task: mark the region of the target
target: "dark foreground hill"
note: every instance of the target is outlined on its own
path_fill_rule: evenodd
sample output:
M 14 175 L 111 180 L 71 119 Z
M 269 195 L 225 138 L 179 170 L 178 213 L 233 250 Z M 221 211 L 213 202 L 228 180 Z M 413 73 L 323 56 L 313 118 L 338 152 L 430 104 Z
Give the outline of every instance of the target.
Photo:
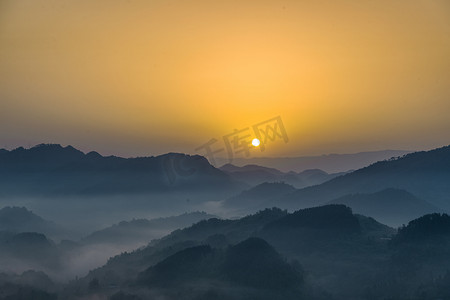
M 291 299 L 291 293 L 296 285 L 290 281 L 302 274 L 300 265 L 283 262 L 282 257 L 286 257 L 288 261 L 297 260 L 309 270 L 308 277 L 322 280 L 330 274 L 335 274 L 336 278 L 331 281 L 342 286 L 352 284 L 361 274 L 344 275 L 359 267 L 368 268 L 377 264 L 377 251 L 386 247 L 386 240 L 396 231 L 369 218 L 352 214 L 350 209 L 342 205 L 330 205 L 299 211 L 291 215 L 279 209 L 267 209 L 256 214 L 235 220 L 208 219 L 181 230 L 176 231 L 145 248 L 113 258 L 103 267 L 93 271 L 86 277 L 74 283 L 69 290 L 74 289 L 84 290 L 94 279 L 99 285 L 98 292 L 107 293 L 121 291 L 126 294 L 149 295 L 163 295 L 169 299 L 182 295 L 184 299 L 196 299 L 200 291 L 205 294 L 203 299 L 265 299 L 278 299 L 277 295 Z M 301 292 L 293 293 L 300 297 L 305 291 L 308 299 L 314 299 L 318 295 L 311 292 L 309 284 L 304 283 Z M 269 291 L 262 294 L 254 294 L 256 288 Z M 287 291 L 287 295 L 282 293 L 278 289 Z M 280 283 L 277 276 L 284 278 Z M 339 268 L 340 262 L 346 265 Z M 252 270 L 250 275 L 245 270 Z M 138 283 L 135 289 L 133 282 Z
M 373 193 L 389 188 L 403 189 L 439 208 L 450 211 L 450 146 L 435 149 L 435 150 L 412 153 L 399 158 L 378 162 L 366 167 L 353 172 L 333 179 L 317 186 L 308 187 L 294 192 L 275 201 L 276 205 L 284 208 L 295 209 L 320 205 L 346 195 L 360 193 Z
M 39 285 L 24 282 L 24 293 L 40 293 L 49 298 L 56 291 L 60 299 L 231 299 L 380 299 L 449 299 L 450 267 L 450 217 L 446 214 L 428 214 L 412 221 L 397 231 L 365 216 L 354 214 L 348 206 L 334 204 L 299 210 L 293 213 L 274 208 L 265 210 L 236 220 L 224 220 L 213 218 L 173 232 L 165 237 L 133 252 L 126 252 L 112 258 L 103 267 L 93 270 L 85 277 L 74 280 L 55 289 L 44 276 L 32 276 Z M 19 236 L 5 233 L 2 238 L 4 248 L 16 249 L 15 253 L 54 249 L 54 245 L 40 234 L 27 234 Z M 0 282 L 14 283 L 17 277 L 4 275 Z M 22 292 L 16 285 L 11 285 L 10 295 Z
M 376 299 L 387 298 L 387 297 L 400 299 L 422 299 L 426 300 L 437 299 L 450 299 L 450 291 L 449 287 L 450 281 L 450 240 L 450 216 L 446 214 L 433 213 L 421 217 L 410 222 L 405 226 L 399 229 L 398 233 L 392 240 L 390 247 L 391 256 L 389 260 L 389 268 L 384 270 L 376 278 L 376 284 L 367 291 L 370 296 Z
M 289 264 L 264 240 L 256 238 L 251 238 L 225 249 L 212 248 L 208 244 L 185 249 L 170 256 L 139 274 L 137 284 L 151 288 L 157 288 L 171 299 L 176 299 L 182 295 L 184 299 L 205 299 L 209 298 L 220 299 L 247 299 L 251 298 L 264 299 L 302 299 L 303 274 L 297 265 Z

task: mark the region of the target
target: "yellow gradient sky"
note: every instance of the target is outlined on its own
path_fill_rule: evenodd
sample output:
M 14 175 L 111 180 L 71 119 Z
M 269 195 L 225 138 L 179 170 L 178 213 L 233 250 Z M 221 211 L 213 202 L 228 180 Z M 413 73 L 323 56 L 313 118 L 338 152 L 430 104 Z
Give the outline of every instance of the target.
M 221 139 L 223 135 L 279 115 L 283 120 L 289 139 L 288 143 L 277 141 L 267 146 L 264 156 L 292 156 L 338 152 L 343 153 L 387 149 L 425 149 L 450 144 L 450 2 L 442 0 L 366 1 L 263 1 L 163 0 L 159 1 L 79 0 L 40 1 L 0 0 L 0 148 L 32 145 L 43 142 L 71 144 L 85 151 L 96 150 L 103 154 L 136 155 L 153 155 L 171 151 L 193 153 L 195 148 L 213 138 Z

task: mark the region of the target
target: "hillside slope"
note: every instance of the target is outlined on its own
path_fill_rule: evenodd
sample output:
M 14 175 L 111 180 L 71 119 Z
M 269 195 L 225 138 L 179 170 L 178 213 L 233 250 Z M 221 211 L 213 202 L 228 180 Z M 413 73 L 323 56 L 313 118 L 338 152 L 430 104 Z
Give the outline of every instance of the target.
M 296 209 L 320 205 L 335 199 L 349 194 L 364 193 L 372 193 L 380 191 L 387 188 L 392 188 L 403 189 L 411 193 L 435 206 L 445 210 L 450 210 L 450 146 L 434 149 L 435 150 L 412 153 L 400 158 L 377 162 L 367 167 L 360 169 L 348 174 L 335 178 L 320 185 L 309 187 L 296 191 L 273 202 L 274 204 L 283 208 Z

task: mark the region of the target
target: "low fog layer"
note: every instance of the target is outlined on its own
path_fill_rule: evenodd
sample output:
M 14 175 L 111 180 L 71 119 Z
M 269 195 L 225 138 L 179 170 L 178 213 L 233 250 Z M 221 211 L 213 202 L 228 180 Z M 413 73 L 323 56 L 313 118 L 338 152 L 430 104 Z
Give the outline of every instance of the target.
M 44 219 L 23 207 L 6 207 L 0 210 L 0 257 L 1 271 L 19 274 L 30 269 L 43 271 L 55 281 L 67 281 L 79 276 L 84 276 L 90 270 L 106 263 L 109 258 L 121 253 L 134 250 L 145 246 L 153 240 L 168 234 L 174 230 L 188 226 L 201 220 L 208 219 L 215 216 L 200 212 L 186 213 L 176 216 L 152 219 L 134 219 L 118 223 L 84 235 L 81 239 L 73 239 L 61 238 L 73 235 L 74 230 L 69 227 L 60 227 L 57 223 Z
M 0 196 L 0 273 L 1 297 L 24 293 L 26 299 L 39 294 L 42 299 L 128 299 L 145 299 L 156 296 L 165 299 L 222 299 L 374 299 L 393 297 L 401 299 L 433 299 L 446 296 L 445 285 L 450 267 L 441 257 L 447 257 L 450 226 L 448 212 L 450 146 L 378 162 L 364 168 L 342 174 L 328 174 L 320 170 L 312 170 L 300 173 L 287 173 L 261 166 L 238 167 L 229 165 L 217 170 L 202 157 L 170 154 L 152 158 L 132 159 L 112 158 L 84 154 L 72 148 L 55 145 L 42 145 L 36 148 L 4 152 L 0 155 L 8 167 L 0 171 L 5 189 Z M 94 181 L 84 178 L 75 180 L 80 174 L 89 176 L 91 168 L 96 168 Z M 54 184 L 34 182 L 35 176 L 50 182 L 57 174 L 58 179 Z M 132 182 L 136 178 L 150 172 L 144 181 Z M 30 164 L 19 165 L 24 155 Z M 42 159 L 58 155 L 56 162 Z M 274 280 L 269 274 L 277 274 L 281 281 Z M 167 163 L 175 169 L 166 169 Z M 433 274 L 430 278 L 422 274 Z M 7 175 L 13 170 L 14 176 Z

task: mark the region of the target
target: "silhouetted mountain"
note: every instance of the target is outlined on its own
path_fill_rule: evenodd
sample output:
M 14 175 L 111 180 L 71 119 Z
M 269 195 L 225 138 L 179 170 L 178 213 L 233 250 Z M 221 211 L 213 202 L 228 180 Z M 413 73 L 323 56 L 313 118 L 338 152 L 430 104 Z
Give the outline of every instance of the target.
M 7 170 L 11 172 L 52 170 L 66 166 L 69 164 L 77 162 L 85 156 L 82 152 L 70 146 L 64 147 L 58 144 L 41 144 L 34 147 L 27 149 L 20 147 L 14 150 L 0 153 L 1 171 Z
M 267 183 L 267 182 L 258 185 L 248 190 L 246 190 L 235 196 L 228 199 L 223 202 L 224 207 L 228 208 L 232 208 L 246 212 L 251 211 L 257 211 L 266 207 L 270 204 L 269 200 L 280 197 L 287 194 L 292 193 L 296 189 L 290 185 L 283 182 Z
M 238 191 L 246 185 L 235 181 L 226 174 L 210 165 L 204 157 L 197 155 L 193 156 L 175 153 L 170 153 L 154 157 L 124 158 L 112 156 L 104 157 L 94 151 L 86 154 L 70 146 L 64 147 L 52 144 L 42 144 L 29 149 L 20 148 L 0 153 L 0 196 L 21 195 L 96 195 L 120 193 L 129 193 L 134 194 L 155 192 L 178 191 L 209 191 L 213 190 L 217 193 L 223 193 L 227 194 Z
M 389 254 L 388 267 L 383 269 L 376 277 L 372 286 L 367 289 L 367 295 L 374 299 L 385 299 L 389 298 L 402 299 L 447 299 L 450 294 L 447 283 L 449 282 L 450 266 L 450 261 L 448 258 L 450 255 L 450 217 L 446 214 L 439 214 L 436 213 L 423 216 L 410 222 L 398 230 L 398 234 L 394 236 L 390 243 Z
M 229 243 L 233 244 L 251 236 L 259 236 L 265 239 L 271 244 L 281 240 L 288 245 L 296 245 L 296 241 L 306 244 L 313 240 L 319 239 L 326 242 L 330 239 L 337 239 L 343 236 L 362 238 L 368 235 L 374 235 L 374 231 L 378 231 L 377 237 L 388 236 L 392 233 L 392 229 L 373 220 L 373 227 L 367 226 L 361 227 L 359 218 L 352 213 L 351 209 L 343 205 L 328 205 L 324 206 L 300 210 L 290 214 L 276 208 L 263 210 L 253 215 L 247 216 L 237 220 L 228 220 L 210 219 L 206 221 L 202 221 L 190 227 L 180 230 L 176 230 L 169 235 L 151 244 L 166 247 L 186 240 L 201 242 L 214 235 L 223 235 Z M 281 246 L 280 251 L 285 250 Z
M 36 232 L 25 232 L 16 234 L 8 232 L 0 232 L 0 264 L 2 267 L 2 271 L 7 271 L 22 272 L 30 268 L 42 270 L 43 269 L 51 269 L 56 268 L 59 264 L 59 252 L 55 244 L 44 235 Z
M 257 235 L 268 241 L 283 253 L 297 253 L 297 256 L 314 254 L 333 257 L 335 252 L 344 252 L 351 253 L 353 248 L 360 247 L 364 242 L 364 236 L 373 235 L 373 232 L 363 232 L 363 229 L 368 229 L 368 227 L 362 227 L 360 223 L 360 219 L 352 213 L 351 209 L 343 205 L 327 205 L 325 206 L 317 207 L 300 210 L 287 215 L 264 226 L 264 227 Z M 382 235 L 386 236 L 389 232 L 385 230 L 384 226 L 378 223 L 378 230 L 383 231 Z
M 122 246 L 144 245 L 157 238 L 169 233 L 173 230 L 186 227 L 203 220 L 215 217 L 204 212 L 193 212 L 191 213 L 187 213 L 177 216 L 147 220 L 148 219 L 134 219 L 130 221 L 123 221 L 110 227 L 94 232 L 82 240 L 82 244 L 99 244 L 124 245 Z
M 249 237 L 254 233 L 262 229 L 265 225 L 286 215 L 288 213 L 277 208 L 273 208 L 271 209 L 266 209 L 255 214 L 244 217 L 236 220 L 220 219 L 214 218 L 207 220 L 201 221 L 185 229 L 177 230 L 157 241 L 155 241 L 150 245 L 168 246 L 188 240 L 191 241 L 201 241 L 205 240 L 209 237 L 219 234 L 225 236 L 229 243 L 237 243 Z
M 7 241 L 7 246 L 15 248 L 22 248 L 27 251 L 29 251 L 29 248 L 34 248 L 34 250 L 37 248 L 51 248 L 53 244 L 47 239 L 45 235 L 39 233 L 31 232 L 22 232 L 24 233 L 15 234 L 9 239 Z
M 344 204 L 352 208 L 354 212 L 373 217 L 382 223 L 397 227 L 425 214 L 442 211 L 441 210 L 425 201 L 418 198 L 404 190 L 390 188 L 371 194 L 357 194 L 347 195 L 334 200 L 328 203 Z
M 349 194 L 364 193 L 373 193 L 388 188 L 404 189 L 435 206 L 445 209 L 450 209 L 450 203 L 448 199 L 450 192 L 450 146 L 445 147 L 425 152 L 420 152 L 412 153 L 400 158 L 385 161 L 381 161 L 369 166 L 339 177 L 335 178 L 320 185 L 305 188 L 294 192 L 281 198 L 280 201 L 273 202 L 284 208 L 297 209 L 303 207 L 308 207 L 323 204 L 335 199 Z
M 11 273 L 0 273 L 0 285 L 11 284 L 20 286 L 24 286 L 48 292 L 56 292 L 56 286 L 53 282 L 44 272 L 31 270 L 28 270 L 19 275 Z
M 450 216 L 446 214 L 432 213 L 434 214 L 428 214 L 416 219 L 409 222 L 407 226 L 404 226 L 400 228 L 397 235 L 394 240 L 396 242 L 422 242 L 426 240 L 447 239 L 450 243 Z
M 328 173 L 322 170 L 318 169 L 310 169 L 300 172 L 295 175 L 298 180 L 301 183 L 294 186 L 297 188 L 300 188 L 315 185 L 320 184 L 327 181 L 339 176 L 343 175 L 349 172 L 350 171 L 346 171 L 334 173 Z M 288 175 L 293 173 L 294 172 L 289 172 Z
M 3 223 L 9 231 L 0 231 L 0 271 L 7 271 L 22 272 L 28 269 L 44 270 L 53 278 L 64 279 L 85 274 L 90 269 L 97 267 L 105 263 L 109 257 L 147 245 L 153 239 L 160 238 L 178 228 L 183 228 L 199 221 L 214 216 L 201 212 L 186 213 L 178 216 L 148 220 L 144 219 L 133 220 L 129 222 L 123 222 L 92 234 L 79 242 L 75 242 L 68 240 L 63 240 L 57 245 L 43 234 L 34 232 L 14 232 L 10 229 L 16 228 L 20 225 L 35 226 L 35 229 L 44 228 L 46 224 L 51 223 L 40 218 L 24 208 L 12 208 L 8 207 L 0 211 L 0 215 L 4 215 Z M 27 228 L 22 226 L 21 230 Z
M 269 168 L 256 165 L 247 165 L 240 167 L 231 164 L 227 164 L 218 168 L 227 173 L 233 178 L 251 185 L 257 185 L 266 182 L 272 183 L 275 182 L 285 182 L 297 188 L 302 188 L 307 186 L 316 185 L 346 173 L 346 172 L 337 173 L 333 174 L 329 174 L 321 170 L 317 169 L 306 170 L 299 173 L 296 173 L 292 171 L 285 173 L 273 168 Z
M 278 176 L 280 176 L 284 174 L 284 173 L 274 168 L 270 168 L 262 166 L 256 165 L 246 165 L 241 167 L 228 163 L 219 168 L 221 170 L 230 173 L 242 173 L 259 172 L 273 175 Z
M 259 299 L 298 299 L 301 294 L 301 287 L 303 283 L 302 272 L 288 263 L 265 241 L 257 238 L 250 238 L 225 250 L 213 249 L 207 245 L 199 246 L 185 249 L 167 258 L 140 274 L 138 282 L 151 288 L 156 287 L 162 288 L 170 296 L 174 290 L 183 291 L 184 299 L 190 299 L 202 295 L 206 296 L 214 291 L 220 298 L 235 299 L 248 299 L 250 295 Z M 205 290 L 204 286 L 209 283 L 209 287 Z
M 326 239 L 339 237 L 344 235 L 362 237 L 370 236 L 387 237 L 394 233 L 393 229 L 381 224 L 370 218 L 353 214 L 350 208 L 343 205 L 327 205 L 325 206 L 300 210 L 290 214 L 277 208 L 266 209 L 255 214 L 234 220 L 223 220 L 214 218 L 202 221 L 183 229 L 177 230 L 158 240 L 153 241 L 149 246 L 161 248 L 167 247 L 188 241 L 200 243 L 209 240 L 216 240 L 220 238 L 230 244 L 238 243 L 251 236 L 260 236 L 267 239 L 269 233 L 276 239 L 285 237 L 292 242 L 296 240 L 301 240 L 303 233 L 305 238 L 303 242 L 308 243 L 307 238 L 315 239 L 320 238 Z M 269 237 L 269 242 L 273 239 Z
M 94 271 L 77 283 L 75 288 L 82 286 L 87 285 L 90 280 L 97 278 L 105 285 L 120 285 L 144 270 L 173 254 L 186 248 L 200 245 L 203 241 L 207 241 L 212 245 L 217 246 L 221 245 L 225 247 L 230 244 L 234 244 L 242 241 L 248 238 L 255 232 L 261 230 L 264 225 L 285 215 L 288 212 L 278 209 L 267 209 L 258 213 L 236 220 L 222 220 L 215 218 L 204 220 L 184 229 L 176 230 L 162 239 L 153 241 L 149 246 L 142 248 L 131 253 L 125 253 L 110 259 L 106 265 Z
M 68 233 L 61 226 L 54 223 L 50 221 L 45 220 L 39 216 L 28 210 L 24 207 L 5 207 L 0 210 L 0 231 L 6 231 L 18 233 L 23 232 L 30 232 L 32 231 L 42 233 L 49 236 L 53 238 L 61 238 L 66 237 Z
M 354 214 L 358 220 L 361 228 L 362 233 L 367 237 L 370 238 L 381 239 L 379 238 L 385 239 L 389 239 L 397 233 L 397 230 L 384 224 L 380 223 L 376 220 L 374 218 L 361 215 L 357 214 Z
M 295 229 L 299 228 L 337 231 L 340 233 L 360 233 L 361 230 L 358 219 L 353 215 L 352 211 L 349 207 L 342 205 L 327 205 L 325 206 L 317 207 L 300 210 L 288 215 L 265 226 L 265 230 L 273 230 L 282 231 L 288 229 Z
M 57 296 L 56 293 L 50 293 L 33 287 L 16 284 L 10 283 L 9 282 L 0 285 L 0 300 L 26 300 L 30 299 L 39 300 L 56 300 Z
M 411 151 L 395 150 L 384 150 L 380 151 L 363 152 L 351 154 L 333 154 L 314 156 L 286 157 L 263 157 L 241 158 L 234 158 L 232 163 L 236 166 L 255 165 L 264 166 L 270 168 L 274 168 L 283 172 L 290 172 L 288 171 L 301 172 L 310 169 L 320 169 L 326 172 L 331 173 L 345 172 L 349 170 L 356 170 L 367 166 L 378 161 L 389 159 L 393 157 L 398 157 L 412 152 Z M 224 159 L 216 158 L 216 162 L 220 165 L 228 163 L 228 159 Z
M 229 279 L 240 284 L 262 289 L 266 289 L 285 290 L 299 287 L 303 280 L 300 272 L 288 264 L 272 246 L 262 239 L 253 237 L 227 249 L 223 270 Z
M 333 284 L 352 285 L 361 273 L 354 271 L 359 268 L 377 268 L 379 257 L 387 258 L 386 250 L 388 238 L 395 233 L 393 229 L 381 224 L 370 218 L 352 214 L 351 209 L 342 205 L 329 205 L 303 210 L 290 214 L 279 209 L 269 209 L 235 220 L 208 219 L 181 230 L 177 230 L 162 239 L 154 241 L 147 247 L 117 256 L 109 260 L 105 266 L 91 272 L 86 278 L 74 283 L 71 289 L 80 289 L 96 278 L 103 287 L 112 285 L 131 293 L 125 286 L 142 271 L 141 282 L 146 282 L 150 289 L 181 291 L 177 288 L 204 286 L 208 291 L 218 279 L 220 287 L 224 279 L 231 280 L 230 274 L 236 275 L 234 285 L 227 285 L 228 289 L 236 284 L 255 287 L 259 284 L 269 287 L 267 269 L 275 274 L 278 267 L 271 265 L 270 260 L 265 262 L 264 257 L 273 257 L 274 253 L 269 246 L 260 240 L 247 243 L 242 241 L 252 237 L 262 238 L 275 247 L 276 251 L 290 259 L 296 259 L 305 264 L 313 275 L 322 278 L 334 274 Z M 250 274 L 242 269 L 251 270 L 252 277 L 260 274 L 252 284 Z M 227 272 L 226 257 L 230 257 L 229 265 L 234 266 Z M 168 298 L 183 295 L 183 293 L 169 294 Z M 288 277 L 280 276 L 286 284 L 290 283 Z M 262 250 L 261 257 L 255 249 Z M 242 249 L 242 250 L 235 252 L 229 249 Z M 239 247 L 228 247 L 240 243 Z M 271 276 L 275 284 L 277 277 Z M 248 276 L 250 282 L 245 281 Z

